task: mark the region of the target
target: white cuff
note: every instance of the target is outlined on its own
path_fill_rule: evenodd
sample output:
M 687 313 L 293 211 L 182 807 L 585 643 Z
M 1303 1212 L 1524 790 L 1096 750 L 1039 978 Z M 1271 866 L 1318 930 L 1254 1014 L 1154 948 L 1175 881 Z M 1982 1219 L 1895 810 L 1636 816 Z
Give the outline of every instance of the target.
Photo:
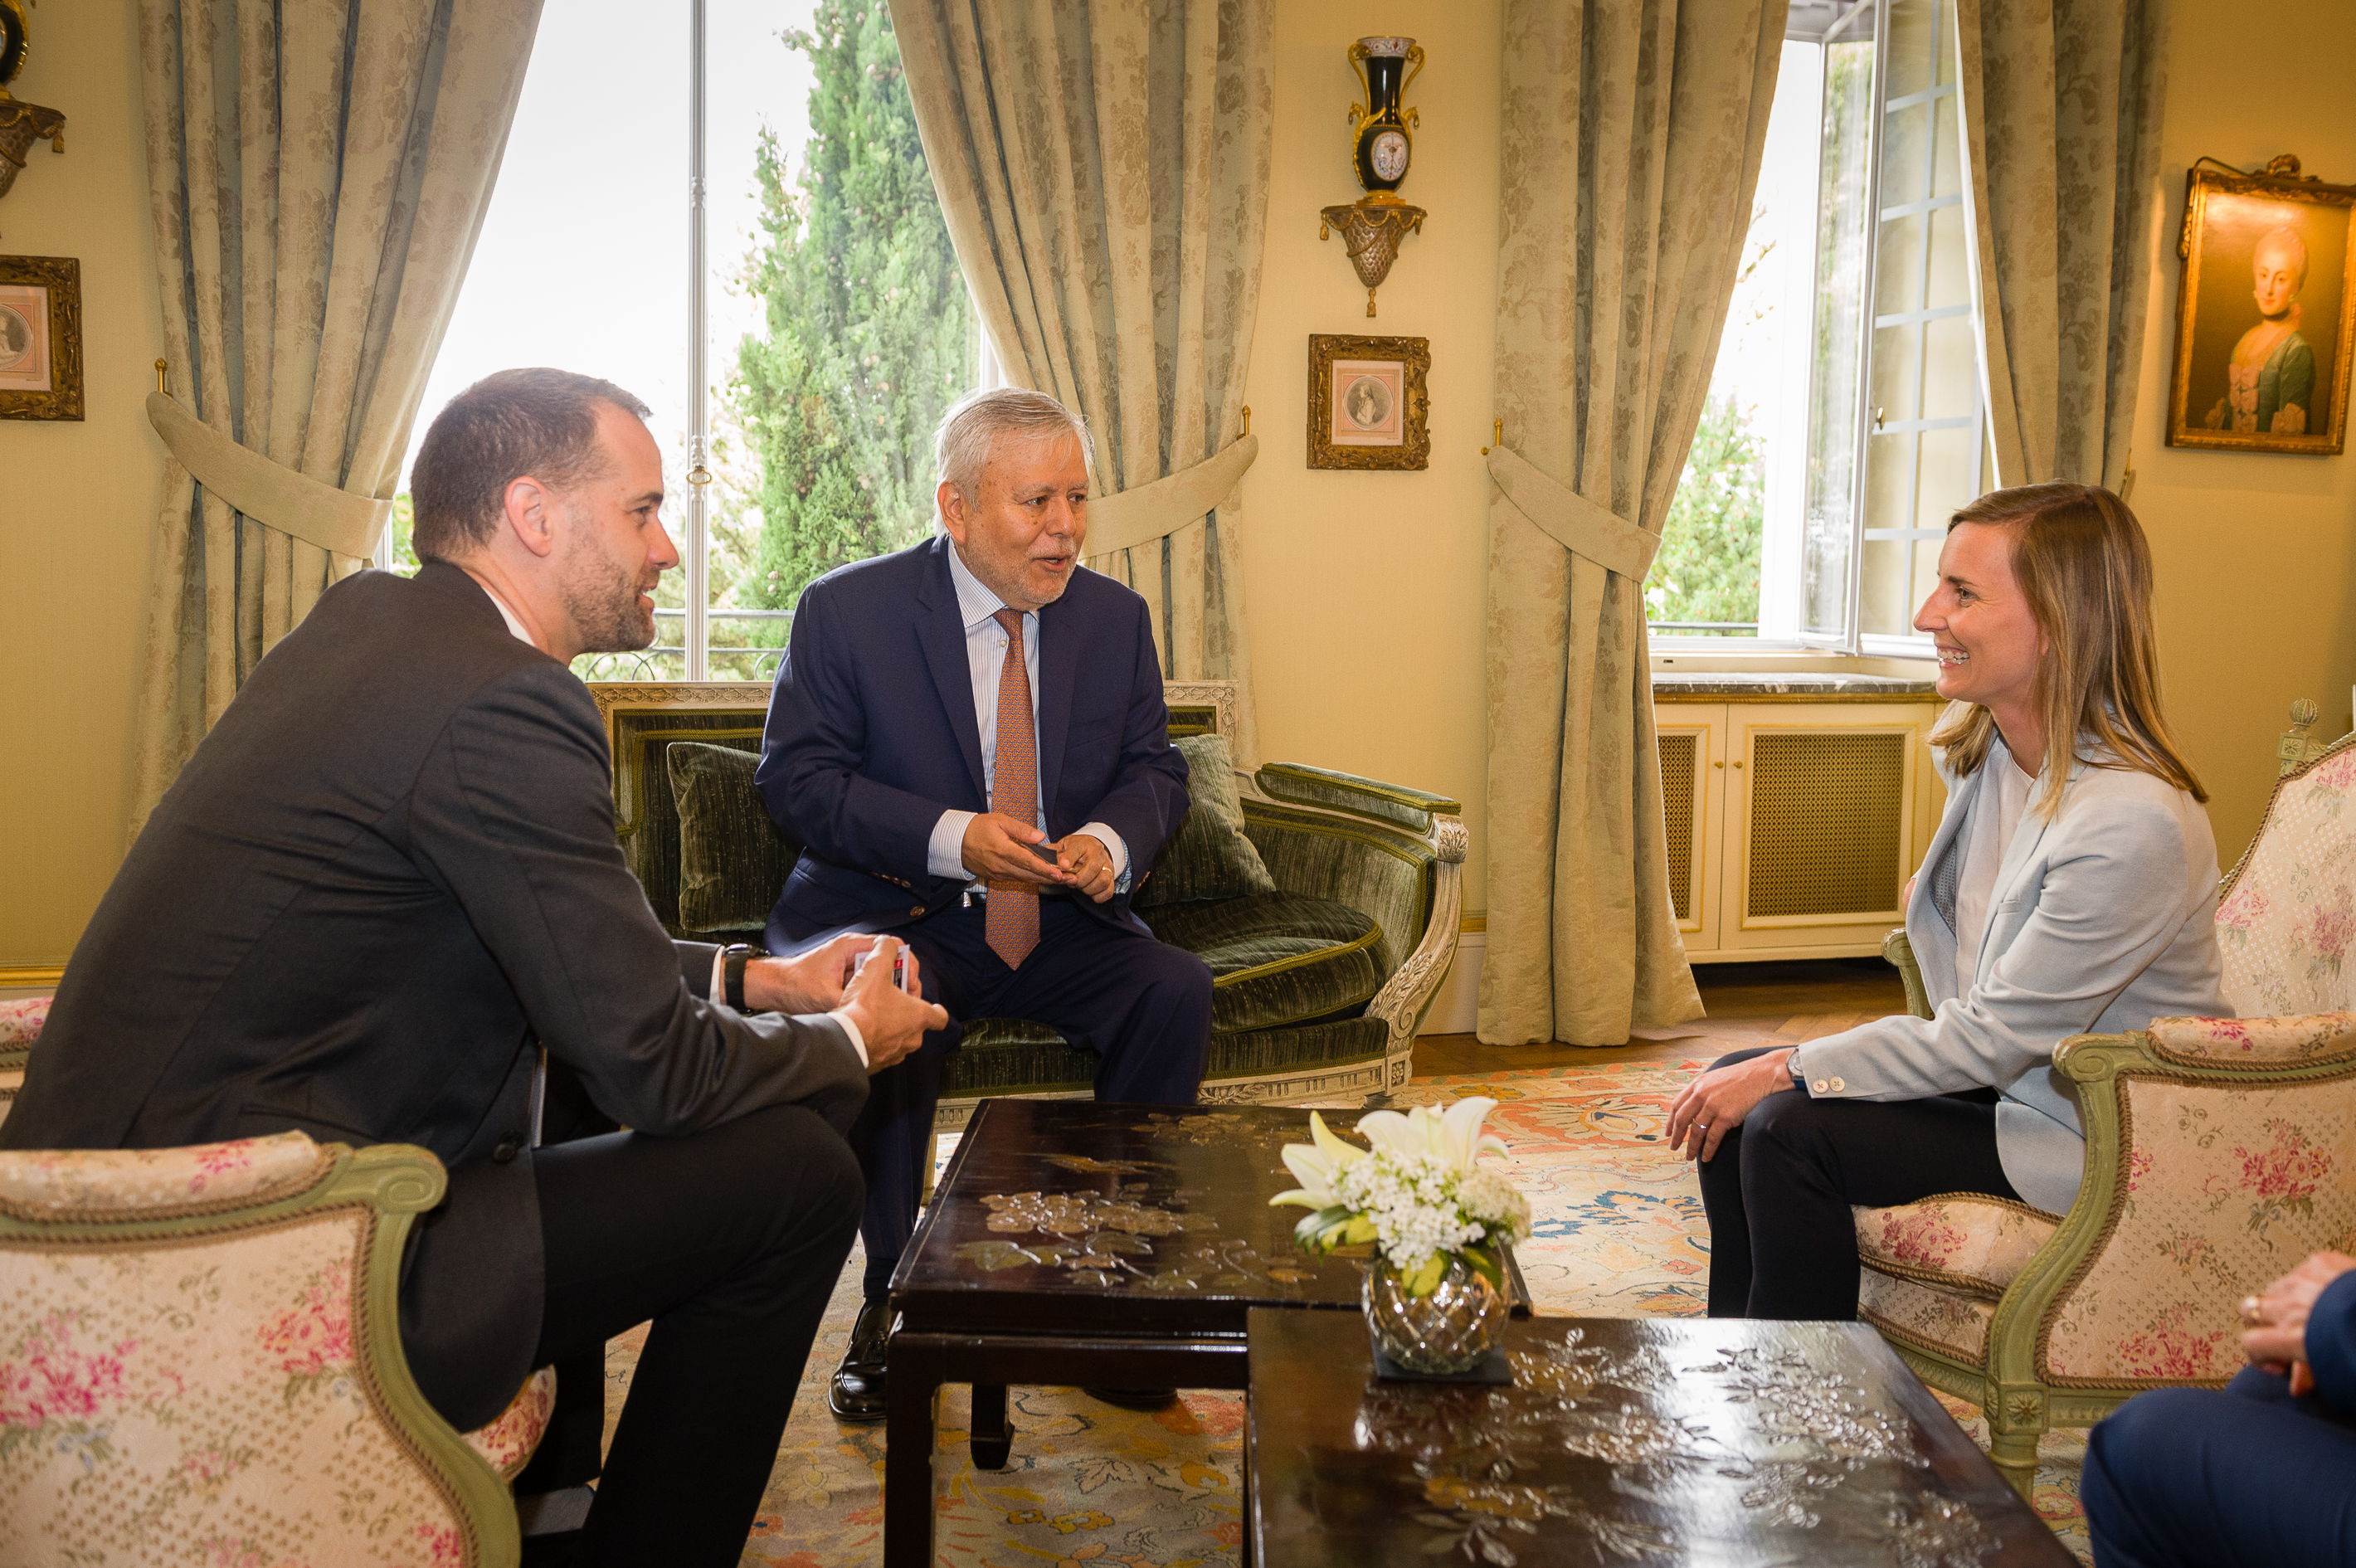
M 927 847 L 927 872 L 937 877 L 965 879 L 971 875 L 962 862 L 962 841 L 968 826 L 978 813 L 952 809 L 943 812 L 930 836 Z
M 1083 825 L 1077 832 L 1096 838 L 1104 844 L 1110 857 L 1117 880 L 1126 876 L 1129 869 L 1129 854 L 1124 842 L 1117 832 L 1102 822 L 1092 822 Z
M 837 1009 L 826 1015 L 841 1026 L 859 1057 L 862 1069 L 869 1065 L 869 1058 L 862 1032 L 846 1009 Z
M 715 948 L 711 974 L 707 991 L 707 1001 L 726 1005 L 724 972 L 725 944 Z

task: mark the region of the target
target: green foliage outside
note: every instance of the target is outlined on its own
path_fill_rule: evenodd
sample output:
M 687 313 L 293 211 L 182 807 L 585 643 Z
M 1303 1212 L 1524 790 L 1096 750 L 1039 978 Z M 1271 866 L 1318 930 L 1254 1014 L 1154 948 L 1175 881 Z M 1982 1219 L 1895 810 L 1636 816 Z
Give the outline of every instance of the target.
M 392 516 L 385 537 L 383 557 L 386 568 L 402 576 L 415 576 L 421 564 L 412 548 L 413 507 L 410 494 L 404 491 L 394 497 Z
M 1747 623 L 1716 634 L 1689 626 L 1675 627 L 1670 634 L 1752 636 L 1758 618 L 1764 510 L 1765 462 L 1762 441 L 1752 430 L 1746 412 L 1730 396 L 1712 400 L 1706 407 L 1665 523 L 1663 542 L 1644 586 L 1647 620 L 1652 623 Z
M 773 132 L 764 131 L 756 163 L 765 238 L 747 261 L 743 285 L 766 302 L 766 332 L 742 341 L 715 425 L 735 433 L 716 442 L 712 570 L 716 606 L 788 611 L 809 581 L 838 566 L 916 542 L 931 526 L 931 435 L 945 409 L 969 387 L 972 353 L 970 306 L 922 150 L 885 0 L 822 0 L 809 31 L 785 33 L 784 43 L 811 59 L 810 134 L 790 191 L 787 159 Z M 786 621 L 712 622 L 712 676 L 766 675 L 775 665 L 725 650 L 781 647 Z

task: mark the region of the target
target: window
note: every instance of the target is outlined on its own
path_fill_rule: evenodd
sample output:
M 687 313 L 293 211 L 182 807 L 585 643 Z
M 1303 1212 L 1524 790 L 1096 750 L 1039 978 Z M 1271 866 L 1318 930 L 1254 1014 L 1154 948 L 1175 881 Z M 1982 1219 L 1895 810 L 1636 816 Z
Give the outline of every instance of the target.
M 488 371 L 511 365 L 554 364 L 613 380 L 647 401 L 666 467 L 665 520 L 683 556 L 658 591 L 656 645 L 643 651 L 583 656 L 573 667 L 584 679 L 770 680 L 803 585 L 832 567 L 914 542 L 930 528 L 932 432 L 943 411 L 981 376 L 976 323 L 919 144 L 885 0 L 701 0 L 657 17 L 617 0 L 576 0 L 545 9 L 496 192 L 412 440 L 446 400 Z M 630 39 L 632 88 L 626 104 L 609 91 L 615 38 Z M 391 564 L 409 569 L 405 505 L 397 508 Z
M 1656 644 L 1670 651 L 1751 645 L 1921 656 L 1928 648 L 1910 624 L 1933 581 L 1946 516 L 1990 486 L 1956 61 L 1954 0 L 1794 0 L 1754 206 L 1708 402 L 1644 594 Z

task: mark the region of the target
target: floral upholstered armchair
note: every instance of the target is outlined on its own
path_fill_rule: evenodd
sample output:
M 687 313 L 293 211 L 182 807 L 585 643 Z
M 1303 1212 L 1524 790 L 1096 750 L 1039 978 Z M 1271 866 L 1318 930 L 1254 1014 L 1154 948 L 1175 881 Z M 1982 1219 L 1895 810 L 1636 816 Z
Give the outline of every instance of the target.
M 2356 735 L 2284 768 L 2256 839 L 2222 886 L 2216 923 L 2231 1018 L 2156 1018 L 2147 1030 L 2069 1038 L 2055 1051 L 2055 1066 L 2075 1083 L 2086 1139 L 2086 1176 L 2070 1212 L 2060 1217 L 1988 1197 L 1946 1196 L 1897 1208 L 1855 1210 L 1863 1262 L 1860 1310 L 1926 1382 L 1979 1404 L 1988 1416 L 1994 1462 L 2026 1494 L 2040 1434 L 2051 1425 L 2090 1425 L 2139 1391 L 2166 1385 L 2222 1383 L 2242 1366 L 2237 1305 L 2321 1247 L 2349 1248 L 2356 1233 Z M 1903 930 L 1891 933 L 1884 950 L 1905 974 L 1912 1010 L 1930 1016 Z
M 401 1144 L 354 1150 L 294 1133 L 155 1151 L 0 1153 L 0 1563 L 206 1563 L 400 1568 L 513 1568 L 520 1548 L 509 1485 L 537 1446 L 553 1401 L 553 1374 L 542 1369 L 491 1425 L 461 1436 L 434 1414 L 412 1383 L 398 1344 L 396 1292 L 399 1258 L 413 1216 L 439 1201 L 445 1176 L 431 1153 Z M 16 1003 L 0 1006 L 0 1110 L 5 1114 L 40 1017 Z

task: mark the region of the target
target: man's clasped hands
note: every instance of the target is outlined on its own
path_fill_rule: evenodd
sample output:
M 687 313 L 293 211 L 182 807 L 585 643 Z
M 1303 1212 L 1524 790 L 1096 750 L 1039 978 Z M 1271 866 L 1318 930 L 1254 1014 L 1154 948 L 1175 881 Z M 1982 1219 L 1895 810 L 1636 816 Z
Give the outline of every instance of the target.
M 744 984 L 747 1011 L 805 1014 L 841 1012 L 858 1028 L 871 1075 L 897 1063 L 917 1049 L 926 1032 L 948 1027 L 948 1016 L 943 1007 L 922 999 L 919 961 L 911 950 L 905 961 L 905 991 L 894 981 L 895 957 L 905 944 L 892 937 L 850 933 L 793 957 L 758 960 L 745 967 Z M 873 961 L 860 968 L 859 960 L 873 950 Z

